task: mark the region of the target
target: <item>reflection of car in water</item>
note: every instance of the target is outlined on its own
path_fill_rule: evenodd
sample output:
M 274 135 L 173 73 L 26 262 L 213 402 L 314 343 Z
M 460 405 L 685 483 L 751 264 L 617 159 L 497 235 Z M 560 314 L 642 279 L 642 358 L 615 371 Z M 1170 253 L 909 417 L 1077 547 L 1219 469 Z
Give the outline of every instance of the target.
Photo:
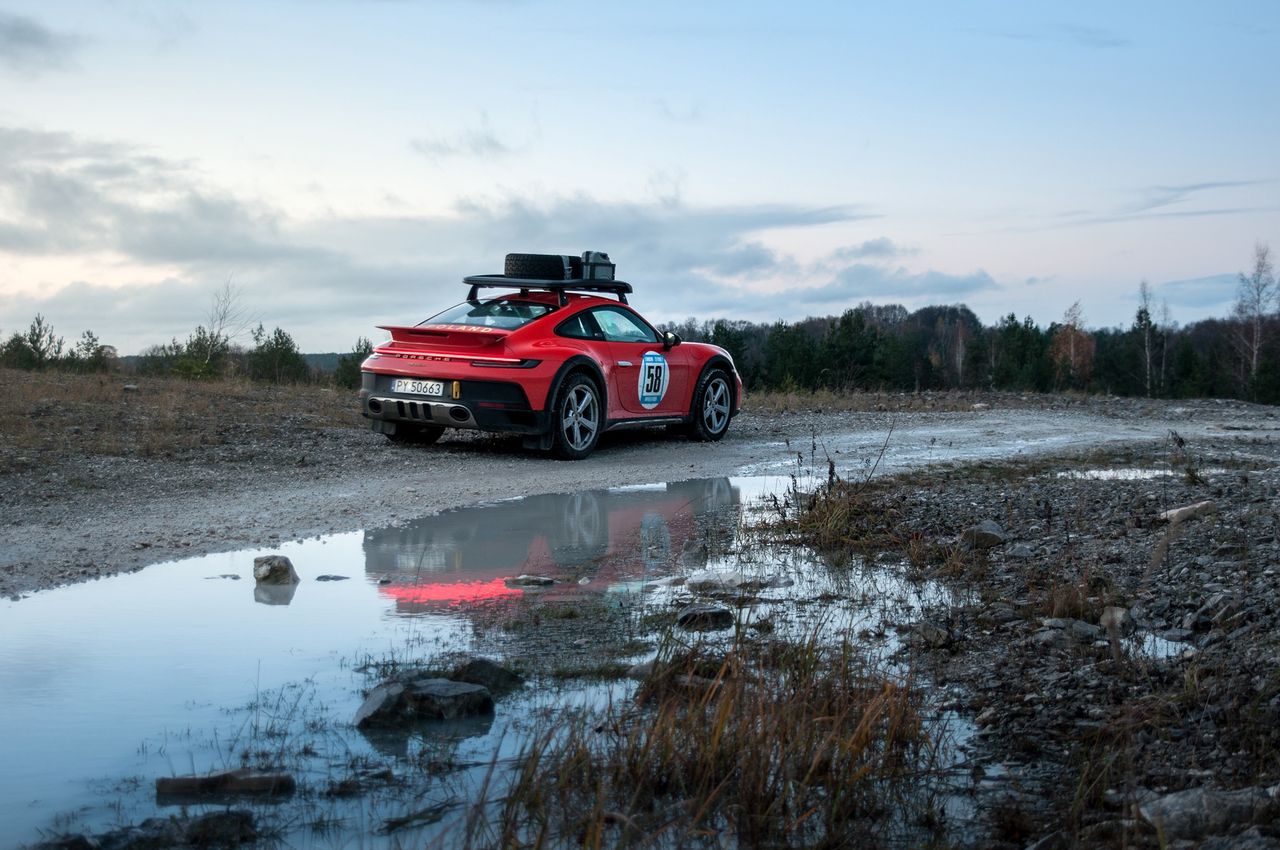
M 390 580 L 380 591 L 396 599 L 398 610 L 408 613 L 454 604 L 517 595 L 524 591 L 506 586 L 504 579 L 526 573 L 570 579 L 589 578 L 592 584 L 640 577 L 682 562 L 697 565 L 704 556 L 697 551 L 699 519 L 739 505 L 739 492 L 726 477 L 647 487 L 538 496 L 451 511 L 394 527 L 364 532 L 365 573 L 371 578 Z

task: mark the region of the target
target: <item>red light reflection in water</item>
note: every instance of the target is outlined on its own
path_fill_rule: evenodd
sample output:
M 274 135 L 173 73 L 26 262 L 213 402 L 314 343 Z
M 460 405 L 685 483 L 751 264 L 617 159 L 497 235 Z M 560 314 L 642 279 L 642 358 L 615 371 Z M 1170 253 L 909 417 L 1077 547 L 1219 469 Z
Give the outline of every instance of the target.
M 451 606 L 467 603 L 495 600 L 504 597 L 520 595 L 522 591 L 517 588 L 508 587 L 502 578 L 484 582 L 437 583 L 417 585 L 385 586 L 379 588 L 379 593 L 394 599 L 398 607 L 415 605 L 428 606 Z

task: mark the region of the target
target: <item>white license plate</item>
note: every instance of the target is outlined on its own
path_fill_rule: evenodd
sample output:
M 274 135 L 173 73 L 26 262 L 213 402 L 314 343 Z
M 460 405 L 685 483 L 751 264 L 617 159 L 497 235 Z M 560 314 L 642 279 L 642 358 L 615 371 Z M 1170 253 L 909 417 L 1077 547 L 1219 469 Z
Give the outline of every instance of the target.
M 442 381 L 403 379 L 394 379 L 392 386 L 392 391 L 398 393 L 438 396 L 444 396 L 444 385 Z

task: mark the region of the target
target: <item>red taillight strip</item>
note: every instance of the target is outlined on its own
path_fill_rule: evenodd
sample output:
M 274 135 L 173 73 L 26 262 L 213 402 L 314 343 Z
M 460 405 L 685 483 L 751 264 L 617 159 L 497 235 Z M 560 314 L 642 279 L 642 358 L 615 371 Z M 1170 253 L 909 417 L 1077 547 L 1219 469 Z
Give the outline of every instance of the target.
M 425 352 L 418 354 L 411 354 L 392 351 L 380 352 L 383 356 L 390 356 L 405 359 L 425 360 L 468 361 L 481 361 L 499 363 L 519 364 L 526 361 L 520 358 L 513 358 L 479 355 L 448 354 L 437 352 Z

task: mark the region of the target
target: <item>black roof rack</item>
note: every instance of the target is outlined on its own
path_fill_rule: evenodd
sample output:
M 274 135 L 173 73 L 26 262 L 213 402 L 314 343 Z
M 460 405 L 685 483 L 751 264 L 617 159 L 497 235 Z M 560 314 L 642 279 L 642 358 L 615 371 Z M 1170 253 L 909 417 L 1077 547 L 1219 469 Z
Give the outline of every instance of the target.
M 471 289 L 467 300 L 476 300 L 480 288 L 506 288 L 519 289 L 523 295 L 532 290 L 544 290 L 558 293 L 560 306 L 568 305 L 568 292 L 603 292 L 616 295 L 622 303 L 627 303 L 626 295 L 633 292 L 632 286 L 627 282 L 616 280 L 592 280 L 576 279 L 562 280 L 519 278 L 497 274 L 466 276 L 463 283 L 469 284 Z

